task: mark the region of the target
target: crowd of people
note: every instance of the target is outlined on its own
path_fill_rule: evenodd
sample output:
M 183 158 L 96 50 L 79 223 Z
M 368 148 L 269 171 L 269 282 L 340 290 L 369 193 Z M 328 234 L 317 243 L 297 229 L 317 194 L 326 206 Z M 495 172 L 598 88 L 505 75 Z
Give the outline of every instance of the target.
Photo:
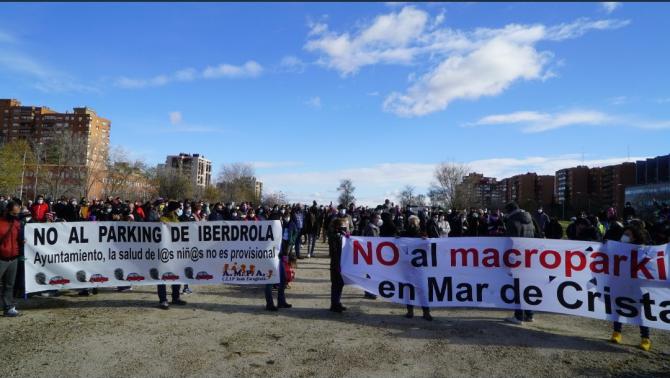
M 315 200 L 310 206 L 301 204 L 264 206 L 246 202 L 240 204 L 219 202 L 213 204 L 196 200 L 158 200 L 145 202 L 124 200 L 118 197 L 90 200 L 63 197 L 57 200 L 38 196 L 34 201 L 23 202 L 0 195 L 0 277 L 2 281 L 2 302 L 4 315 L 9 317 L 18 316 L 14 298 L 23 296 L 23 246 L 23 225 L 30 222 L 122 221 L 131 222 L 178 222 L 279 220 L 282 226 L 280 284 L 265 286 L 266 310 L 272 311 L 293 306 L 286 301 L 285 290 L 294 275 L 298 260 L 314 257 L 315 247 L 319 239 L 328 243 L 330 261 L 331 301 L 330 311 L 340 313 L 346 310 L 341 301 L 344 282 L 340 273 L 340 264 L 342 236 L 430 238 L 461 237 L 489 237 L 502 236 L 596 241 L 613 240 L 636 244 L 667 244 L 670 237 L 670 208 L 664 204 L 658 205 L 657 216 L 652 222 L 638 219 L 631 204 L 627 203 L 622 214 L 618 214 L 614 206 L 605 209 L 599 214 L 582 213 L 571 219 L 565 230 L 558 218 L 545 213 L 541 207 L 532 212 L 525 211 L 512 201 L 500 209 L 450 209 L 422 206 L 400 206 L 388 200 L 376 207 L 348 205 L 318 205 Z M 191 293 L 189 286 L 171 285 L 171 304 L 181 306 L 186 305 L 180 294 Z M 534 312 L 518 310 L 507 321 L 516 324 L 533 321 Z M 160 308 L 169 310 L 166 285 L 158 285 L 157 290 Z M 642 349 L 648 350 L 651 346 L 648 327 L 640 327 Z M 615 323 L 611 341 L 621 343 L 621 323 Z M 429 321 L 433 318 L 428 307 L 422 307 L 423 318 Z M 80 295 L 97 294 L 96 289 L 79 290 Z M 408 304 L 406 318 L 414 317 L 414 308 Z M 39 294 L 45 296 L 58 295 L 58 291 L 49 291 Z M 366 292 L 364 297 L 374 300 L 376 295 Z M 118 287 L 119 291 L 131 290 L 131 287 Z M 278 296 L 276 306 L 273 297 L 274 289 Z

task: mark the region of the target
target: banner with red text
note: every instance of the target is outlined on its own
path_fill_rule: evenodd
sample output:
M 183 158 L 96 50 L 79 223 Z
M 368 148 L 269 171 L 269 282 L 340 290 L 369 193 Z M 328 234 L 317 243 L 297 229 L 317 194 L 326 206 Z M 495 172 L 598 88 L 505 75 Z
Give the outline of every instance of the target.
M 263 284 L 279 282 L 279 254 L 281 239 L 281 225 L 279 221 L 239 222 L 220 222 L 157 223 L 147 222 L 88 222 L 27 224 L 25 228 L 25 277 L 26 291 L 31 292 L 60 289 L 168 284 Z
M 640 246 L 609 241 L 605 243 L 542 239 L 497 237 L 421 239 L 409 238 L 380 238 L 351 237 L 343 239 L 341 273 L 346 283 L 356 285 L 387 300 L 398 303 L 434 307 L 479 307 L 535 310 L 582 316 L 670 330 L 670 316 L 669 245 L 651 246 Z

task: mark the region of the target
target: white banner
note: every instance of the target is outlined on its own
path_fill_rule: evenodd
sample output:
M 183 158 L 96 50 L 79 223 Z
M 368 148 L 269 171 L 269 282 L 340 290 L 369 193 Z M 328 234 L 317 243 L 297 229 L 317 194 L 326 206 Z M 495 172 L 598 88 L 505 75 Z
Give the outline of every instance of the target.
M 434 307 L 485 307 L 544 311 L 582 316 L 670 330 L 670 316 L 669 245 L 651 246 L 639 246 L 615 242 L 604 243 L 541 239 L 496 237 L 423 239 L 350 237 L 343 239 L 341 270 L 345 283 L 354 284 L 387 300 L 398 303 Z
M 26 292 L 32 292 L 56 289 L 73 289 L 77 288 L 167 284 L 262 284 L 279 282 L 279 255 L 281 240 L 281 225 L 279 221 L 239 222 L 212 222 L 160 223 L 142 222 L 88 222 L 27 224 L 25 228 L 25 258 Z

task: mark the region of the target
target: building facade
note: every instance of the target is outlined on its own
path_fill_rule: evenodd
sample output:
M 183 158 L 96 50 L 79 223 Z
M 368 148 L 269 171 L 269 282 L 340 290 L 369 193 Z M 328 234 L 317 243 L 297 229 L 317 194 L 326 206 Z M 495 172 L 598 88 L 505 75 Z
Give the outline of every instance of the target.
M 190 177 L 193 186 L 204 188 L 212 184 L 211 183 L 212 163 L 202 155 L 198 154 L 191 154 L 181 153 L 177 155 L 169 155 L 166 159 L 165 167 L 177 170 Z
M 44 106 L 26 106 L 16 99 L 0 99 L 0 144 L 22 139 L 28 141 L 35 156 L 34 162 L 24 170 L 24 185 L 23 192 L 29 198 L 33 198 L 38 191 L 49 196 L 85 196 L 92 197 L 100 195 L 102 188 L 102 181 L 109 152 L 111 120 L 98 116 L 93 109 L 86 107 L 75 107 L 72 112 L 61 113 Z

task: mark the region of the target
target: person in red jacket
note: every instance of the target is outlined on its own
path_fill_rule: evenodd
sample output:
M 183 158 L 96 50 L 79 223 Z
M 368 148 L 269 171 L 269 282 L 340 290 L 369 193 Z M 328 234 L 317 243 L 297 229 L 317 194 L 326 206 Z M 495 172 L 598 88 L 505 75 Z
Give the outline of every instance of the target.
M 45 203 L 44 199 L 45 198 L 41 195 L 37 197 L 37 201 L 32 205 L 30 209 L 32 216 L 34 222 L 44 223 L 47 221 L 46 216 L 49 211 L 49 207 L 47 203 Z
M 13 290 L 17 272 L 20 247 L 22 240 L 21 224 L 19 218 L 21 207 L 20 201 L 9 201 L 6 207 L 4 216 L 0 219 L 0 270 L 1 296 L 4 317 L 14 317 L 19 315 L 14 303 Z

